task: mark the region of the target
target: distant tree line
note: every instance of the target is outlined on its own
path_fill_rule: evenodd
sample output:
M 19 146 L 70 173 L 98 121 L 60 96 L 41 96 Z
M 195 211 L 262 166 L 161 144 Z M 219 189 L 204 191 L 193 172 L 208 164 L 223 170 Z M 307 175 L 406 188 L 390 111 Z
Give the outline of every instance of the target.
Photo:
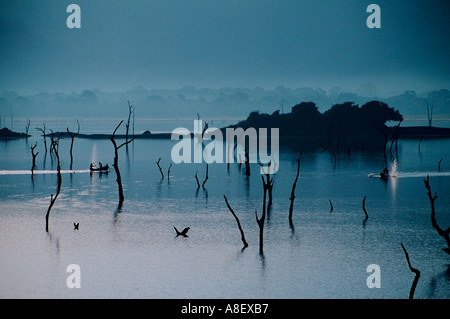
M 270 113 L 279 107 L 282 113 L 288 112 L 287 106 L 292 105 L 298 101 L 314 101 L 321 112 L 335 104 L 351 101 L 361 105 L 372 100 L 377 100 L 396 107 L 402 114 L 419 116 L 423 119 L 427 118 L 427 102 L 430 107 L 434 106 L 434 118 L 438 118 L 450 114 L 450 90 L 442 89 L 419 94 L 414 91 L 406 91 L 402 94 L 384 97 L 362 92 L 358 93 L 345 91 L 340 88 L 334 88 L 327 90 L 316 88 L 289 88 L 281 86 L 271 89 L 257 88 L 225 88 L 213 89 L 189 87 L 185 87 L 178 89 L 155 89 L 135 88 L 121 92 L 107 92 L 96 89 L 67 93 L 42 93 L 27 95 L 12 91 L 0 91 L 0 114 L 2 122 L 11 129 L 11 118 L 39 117 L 48 114 L 58 117 L 82 118 L 99 116 L 112 118 L 123 117 L 127 115 L 122 105 L 132 99 L 140 117 L 164 118 L 176 116 L 180 117 L 195 117 L 193 109 L 201 113 L 204 118 L 233 117 L 242 118 L 253 110 Z

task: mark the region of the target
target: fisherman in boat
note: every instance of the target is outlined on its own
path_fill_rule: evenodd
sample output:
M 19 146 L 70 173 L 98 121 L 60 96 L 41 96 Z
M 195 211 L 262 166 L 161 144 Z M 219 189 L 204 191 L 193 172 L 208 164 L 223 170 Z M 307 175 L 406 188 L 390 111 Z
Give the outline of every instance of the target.
M 91 163 L 90 165 L 90 169 L 91 173 L 92 171 L 107 172 L 109 170 L 109 166 L 107 163 L 104 167 L 103 165 L 100 161 L 99 163 L 99 167 L 97 168 L 94 163 Z
M 389 172 L 386 166 L 380 174 L 380 177 L 384 179 L 387 179 L 389 175 Z

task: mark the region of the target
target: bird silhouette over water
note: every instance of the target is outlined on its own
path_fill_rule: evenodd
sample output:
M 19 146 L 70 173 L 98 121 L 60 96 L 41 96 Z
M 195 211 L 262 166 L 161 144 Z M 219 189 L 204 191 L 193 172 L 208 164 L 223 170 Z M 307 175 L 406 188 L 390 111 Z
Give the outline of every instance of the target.
M 78 230 L 79 228 L 79 223 L 75 223 L 74 221 L 73 225 L 74 223 L 74 230 Z
M 190 228 L 191 227 L 187 227 L 183 229 L 184 230 L 180 232 L 174 225 L 174 228 L 177 234 L 177 237 L 181 235 L 181 236 L 185 237 L 189 237 L 187 235 L 187 233 Z

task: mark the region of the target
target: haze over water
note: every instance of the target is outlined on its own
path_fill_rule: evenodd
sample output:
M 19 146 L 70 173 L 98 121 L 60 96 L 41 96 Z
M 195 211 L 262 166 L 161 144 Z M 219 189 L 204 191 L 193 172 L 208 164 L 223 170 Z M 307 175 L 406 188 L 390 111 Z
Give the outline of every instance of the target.
M 0 141 L 0 194 L 2 222 L 0 226 L 1 298 L 302 298 L 407 298 L 413 278 L 399 243 L 406 245 L 412 264 L 422 272 L 416 291 L 415 298 L 449 298 L 448 256 L 441 250 L 446 244 L 431 226 L 430 207 L 423 181 L 429 174 L 432 191 L 440 195 L 436 202 L 436 218 L 443 228 L 450 223 L 450 199 L 446 195 L 450 186 L 449 168 L 444 159 L 450 158 L 450 139 L 423 140 L 419 154 L 416 140 L 400 140 L 396 158 L 389 160 L 390 168 L 395 168 L 397 176 L 386 181 L 368 176 L 381 170 L 384 159 L 382 153 L 360 153 L 342 154 L 335 168 L 332 154 L 316 152 L 303 154 L 293 214 L 294 229 L 290 228 L 288 220 L 289 197 L 296 170 L 298 153 L 280 149 L 280 169 L 274 177 L 273 202 L 264 230 L 264 256 L 258 252 L 258 228 L 255 218 L 255 209 L 262 214 L 262 185 L 258 164 L 252 164 L 250 178 L 235 164 L 211 164 L 205 189 L 196 187 L 195 172 L 202 182 L 205 177 L 206 164 L 178 164 L 172 166 L 169 181 L 167 177 L 171 148 L 177 141 L 165 140 L 136 140 L 119 151 L 119 162 L 124 187 L 125 201 L 121 212 L 117 212 L 118 197 L 114 171 L 104 174 L 89 174 L 87 169 L 94 156 L 104 164 L 112 165 L 113 147 L 109 140 L 75 139 L 73 173 L 63 173 L 61 194 L 50 214 L 49 234 L 45 232 L 45 215 L 52 195 L 56 190 L 55 159 L 48 153 L 44 163 L 43 139 L 35 134 L 29 140 Z M 78 264 L 81 269 L 81 289 L 69 289 L 66 285 L 68 264 Z M 381 271 L 381 288 L 368 289 L 366 267 L 371 264 L 379 264 Z M 226 206 L 222 195 L 227 197 L 241 222 L 249 247 L 242 251 L 242 244 L 236 222 Z M 31 168 L 30 146 L 38 141 L 37 171 L 48 170 L 50 174 L 20 174 Z M 70 139 L 60 140 L 61 170 L 68 170 Z M 180 229 L 190 227 L 187 237 L 175 237 L 174 226 Z M 361 204 L 364 196 L 369 217 L 366 223 Z M 163 180 L 155 162 L 159 159 L 165 175 Z M 441 171 L 436 171 L 439 158 L 444 158 Z M 73 222 L 80 222 L 79 230 L 73 230 Z M 331 214 L 329 200 L 334 204 Z

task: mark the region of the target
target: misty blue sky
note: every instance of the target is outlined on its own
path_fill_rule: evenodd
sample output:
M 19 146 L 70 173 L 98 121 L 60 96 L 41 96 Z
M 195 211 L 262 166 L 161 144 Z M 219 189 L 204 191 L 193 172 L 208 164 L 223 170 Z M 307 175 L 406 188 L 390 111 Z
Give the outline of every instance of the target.
M 0 3 L 0 91 L 9 90 L 30 94 L 39 92 L 76 91 L 91 89 L 122 91 L 137 86 L 148 88 L 178 88 L 188 85 L 211 88 L 226 87 L 272 88 L 281 85 L 288 87 L 320 87 L 326 89 L 338 86 L 347 90 L 372 89 L 379 95 L 401 92 L 408 89 L 419 91 L 448 88 L 450 83 L 450 1 L 310 0 L 209 0 L 85 1 L 81 0 L 15 1 L 2 1 Z M 367 7 L 371 2 L 381 6 L 381 29 L 369 29 L 366 25 Z M 66 8 L 71 2 L 81 6 L 81 29 L 68 29 Z

